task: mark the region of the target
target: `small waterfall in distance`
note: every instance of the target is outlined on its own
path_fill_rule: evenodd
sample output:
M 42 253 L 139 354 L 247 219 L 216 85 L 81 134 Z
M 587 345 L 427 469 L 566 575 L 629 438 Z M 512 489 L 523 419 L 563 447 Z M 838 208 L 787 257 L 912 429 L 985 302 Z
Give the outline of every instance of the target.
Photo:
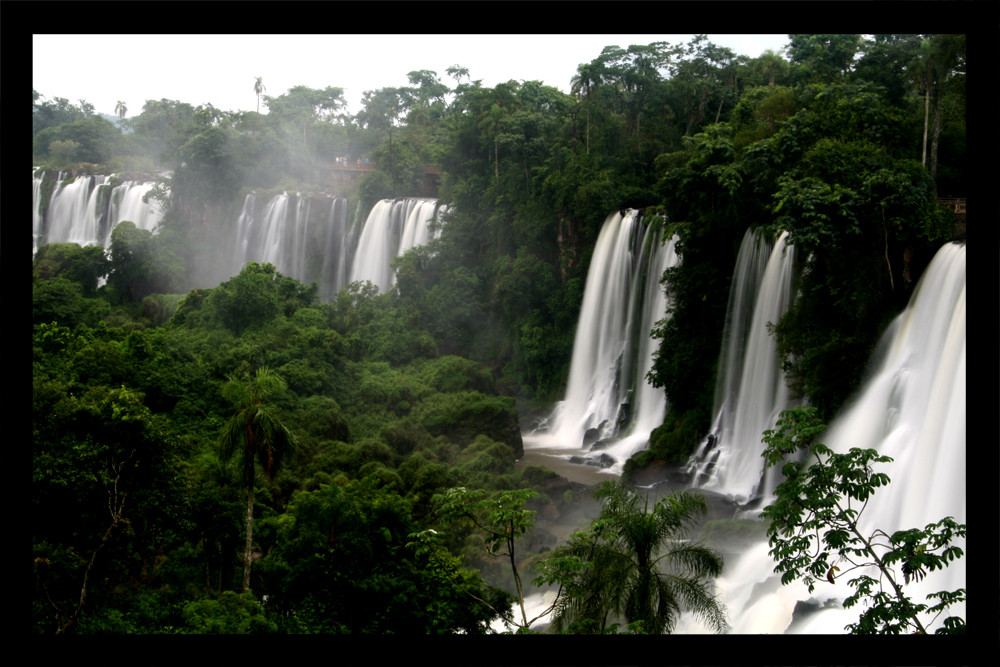
M 271 263 L 281 273 L 307 284 L 314 282 L 320 287 L 320 298 L 327 301 L 340 289 L 345 286 L 346 260 L 353 248 L 353 232 L 348 219 L 346 198 L 342 197 L 283 192 L 271 197 L 261 208 L 256 192 L 246 194 L 236 225 L 232 274 L 237 275 L 248 262 Z
M 725 325 L 713 413 L 715 417 L 710 434 L 691 458 L 687 469 L 693 474 L 693 486 L 727 495 L 740 505 L 768 492 L 764 478 L 762 433 L 774 426 L 781 411 L 792 405 L 780 366 L 775 342 L 767 326 L 777 322 L 787 310 L 793 299 L 794 247 L 786 245 L 787 232 L 782 233 L 773 244 L 766 239 L 761 230 L 747 230 L 742 243 L 732 281 Z
M 877 466 L 891 478 L 891 483 L 877 491 L 860 521 L 864 535 L 878 527 L 888 533 L 933 523 L 949 515 L 962 524 L 966 521 L 966 296 L 966 245 L 950 243 L 940 249 L 921 278 L 906 309 L 890 324 L 870 362 L 866 380 L 819 440 L 835 451 L 845 452 L 852 447 L 873 448 L 893 458 L 893 462 Z M 820 582 L 811 596 L 801 582 L 782 586 L 766 541 L 761 540 L 728 565 L 718 584 L 718 594 L 728 608 L 734 633 L 845 633 L 844 626 L 857 620 L 859 609 L 844 610 L 840 602 L 854 591 L 843 580 L 831 585 Z M 913 601 L 923 603 L 927 593 L 966 587 L 965 558 L 905 588 Z M 685 616 L 677 632 L 707 632 L 699 623 Z M 820 609 L 799 619 L 794 616 L 799 605 Z M 950 612 L 964 617 L 964 607 L 956 606 Z
M 374 205 L 359 236 L 357 247 L 351 263 L 349 282 L 370 281 L 383 293 L 395 285 L 395 274 L 391 266 L 391 261 L 416 245 L 425 245 L 439 234 L 439 230 L 433 229 L 433 221 L 447 211 L 446 207 L 438 205 L 437 200 L 421 198 L 382 199 Z
M 659 221 L 644 225 L 640 210 L 630 209 L 608 215 L 597 240 L 585 286 L 565 397 L 539 429 L 525 435 L 525 446 L 576 452 L 596 441 L 589 463 L 608 465 L 607 473 L 618 474 L 629 457 L 648 444 L 649 433 L 662 422 L 667 407 L 664 391 L 650 386 L 645 377 L 652 366 L 654 346 L 650 333 L 656 322 L 664 318 L 667 310 L 667 301 L 659 282 L 665 269 L 678 264 L 673 238 L 663 245 Z
M 41 208 L 42 177 L 36 169 L 33 175 L 33 255 L 42 243 L 71 243 L 109 247 L 112 230 L 122 221 L 129 220 L 137 227 L 154 233 L 163 215 L 157 204 L 143 202 L 143 197 L 156 185 L 151 182 L 126 181 L 112 187 L 113 176 L 80 176 L 64 184 L 65 174 L 60 172 L 44 214 L 40 214 Z
M 426 244 L 441 233 L 434 223 L 448 210 L 434 199 L 406 198 L 379 201 L 369 215 L 359 240 L 359 226 L 351 222 L 345 197 L 282 192 L 261 205 L 255 192 L 246 195 L 237 222 L 231 253 L 223 262 L 234 276 L 250 261 L 273 263 L 279 272 L 306 283 L 315 282 L 320 286 L 320 299 L 328 301 L 352 280 L 371 280 L 382 292 L 394 286 L 395 277 L 391 267 L 392 260 L 414 246 Z M 112 229 L 123 220 L 130 220 L 140 229 L 155 232 L 163 214 L 156 203 L 143 203 L 143 198 L 156 184 L 131 181 L 112 186 L 113 176 L 81 176 L 67 183 L 65 173 L 47 175 L 37 168 L 33 172 L 33 256 L 41 244 L 62 242 L 109 247 Z M 57 183 L 44 207 L 42 203 L 43 179 L 56 177 Z
M 106 207 L 97 205 L 101 195 L 107 195 L 106 186 L 109 180 L 108 176 L 82 176 L 76 178 L 70 183 L 64 184 L 61 180 L 54 191 L 46 214 L 47 228 L 44 236 L 47 243 L 75 243 L 81 245 L 104 245 L 108 233 L 107 226 L 101 224 L 106 212 Z
M 42 190 L 44 175 L 44 171 L 35 167 L 33 171 L 33 257 L 37 252 L 38 247 L 43 238 L 43 218 L 41 210 L 42 200 Z
M 291 195 L 283 192 L 273 197 L 266 204 L 258 220 L 255 193 L 248 194 L 237 222 L 236 242 L 242 255 L 239 263 L 240 267 L 251 261 L 273 264 L 279 272 L 301 281 L 308 281 L 305 269 L 307 261 L 305 251 L 309 237 L 309 199 L 299 194 Z M 316 247 L 316 243 L 309 243 L 309 247 Z M 290 201 L 292 206 L 289 212 Z
M 281 193 L 272 197 L 261 207 L 252 191 L 246 197 L 236 224 L 233 274 L 237 274 L 248 261 L 272 263 L 279 272 L 306 283 L 315 282 L 320 286 L 320 299 L 328 301 L 350 282 L 369 280 L 383 292 L 389 289 L 396 283 L 391 261 L 412 247 L 426 244 L 439 233 L 431 224 L 448 209 L 434 199 L 406 198 L 377 201 L 361 228 L 349 220 L 346 198 L 333 196 Z

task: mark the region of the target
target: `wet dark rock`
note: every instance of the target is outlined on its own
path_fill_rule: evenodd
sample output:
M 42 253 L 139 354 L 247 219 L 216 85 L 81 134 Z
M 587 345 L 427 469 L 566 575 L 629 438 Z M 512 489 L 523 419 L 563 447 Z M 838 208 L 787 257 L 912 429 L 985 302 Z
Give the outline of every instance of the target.
M 605 420 L 598 426 L 593 428 L 587 429 L 583 437 L 582 446 L 585 448 L 591 444 L 597 442 L 600 438 L 600 434 L 607 424 L 607 420 Z
M 602 454 L 597 457 L 572 456 L 569 458 L 570 462 L 574 463 L 603 468 L 608 468 L 615 464 L 615 459 L 607 454 Z
M 612 445 L 617 441 L 613 439 L 603 439 L 595 442 L 589 451 L 591 452 L 603 450 Z

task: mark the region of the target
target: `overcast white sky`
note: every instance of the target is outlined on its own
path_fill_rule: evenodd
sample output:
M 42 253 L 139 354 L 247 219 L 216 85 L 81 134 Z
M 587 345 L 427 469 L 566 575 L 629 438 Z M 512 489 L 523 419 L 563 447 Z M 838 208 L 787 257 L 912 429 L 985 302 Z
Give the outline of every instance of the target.
M 166 98 L 196 105 L 208 103 L 223 110 L 255 110 L 257 100 L 252 88 L 256 77 L 261 76 L 268 95 L 279 96 L 297 84 L 320 89 L 331 85 L 344 89 L 350 112 L 358 112 L 363 91 L 407 85 L 407 72 L 432 69 L 449 88 L 456 83 L 445 72 L 452 64 L 468 68 L 471 78 L 491 87 L 508 80 L 538 80 L 567 92 L 578 65 L 594 60 L 606 45 L 626 46 L 661 41 L 685 45 L 693 34 L 645 34 L 375 35 L 193 35 L 83 35 L 37 34 L 33 36 L 33 88 L 48 99 L 63 97 L 75 103 L 82 99 L 94 105 L 96 112 L 113 114 L 118 99 L 126 103 L 129 117 L 138 114 L 146 100 Z M 787 43 L 787 35 L 738 34 L 708 35 L 709 41 L 754 58 L 767 49 L 781 50 Z M 73 54 L 87 53 L 86 63 L 72 63 Z

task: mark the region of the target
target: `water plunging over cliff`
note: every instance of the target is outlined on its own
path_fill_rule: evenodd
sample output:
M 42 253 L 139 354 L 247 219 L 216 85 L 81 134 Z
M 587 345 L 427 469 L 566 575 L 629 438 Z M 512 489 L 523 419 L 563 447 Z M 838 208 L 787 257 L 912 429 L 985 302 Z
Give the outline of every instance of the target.
M 33 254 L 42 243 L 71 243 L 109 247 L 112 230 L 121 222 L 127 220 L 133 222 L 137 228 L 154 232 L 162 217 L 162 212 L 157 204 L 143 202 L 143 197 L 151 191 L 155 184 L 150 182 L 126 181 L 112 187 L 110 176 L 80 176 L 68 183 L 64 183 L 65 175 L 60 173 L 45 210 L 42 215 L 42 177 L 36 173 L 33 177 Z
M 377 201 L 363 225 L 353 224 L 349 217 L 345 197 L 282 193 L 273 197 L 261 207 L 254 192 L 245 198 L 236 226 L 234 275 L 249 261 L 272 263 L 282 273 L 306 283 L 315 282 L 320 286 L 320 298 L 327 301 L 350 282 L 369 280 L 383 292 L 394 285 L 396 278 L 390 262 L 410 248 L 427 243 L 440 232 L 432 224 L 448 209 L 434 199 L 406 198 Z
M 787 233 L 783 233 L 772 245 L 759 230 L 748 230 L 744 236 L 733 277 L 728 306 L 713 412 L 716 416 L 710 434 L 692 457 L 689 466 L 695 486 L 725 494 L 740 504 L 767 492 L 764 477 L 762 432 L 774 426 L 781 411 L 792 404 L 779 363 L 776 346 L 768 327 L 784 315 L 793 297 L 794 248 L 786 244 Z
M 664 392 L 651 386 L 645 378 L 652 366 L 654 347 L 650 332 L 657 321 L 666 317 L 667 302 L 659 283 L 665 269 L 678 263 L 673 238 L 663 245 L 659 220 L 645 225 L 639 210 L 630 210 L 611 214 L 606 220 L 596 242 L 584 292 L 565 397 L 553 412 L 544 428 L 526 436 L 526 446 L 554 447 L 571 451 L 595 445 L 590 455 L 595 462 L 602 459 L 609 472 L 620 473 L 625 460 L 647 444 L 650 432 L 662 423 L 667 407 Z
M 439 207 L 436 199 L 407 198 L 403 199 L 383 200 L 376 203 L 369 215 L 361 232 L 350 268 L 350 282 L 369 280 L 383 292 L 395 285 L 395 273 L 391 266 L 391 261 L 414 246 L 426 244 L 440 232 L 432 226 L 433 221 L 446 211 L 445 207 Z
M 868 534 L 877 527 L 890 534 L 898 530 L 924 526 L 950 515 L 958 522 L 966 522 L 966 389 L 966 252 L 964 244 L 948 244 L 941 248 L 925 271 L 907 307 L 886 330 L 871 361 L 865 383 L 819 439 L 835 451 L 847 451 L 850 447 L 873 448 L 895 460 L 877 467 L 893 481 L 877 491 L 861 518 L 861 532 Z M 720 597 L 728 607 L 734 633 L 843 633 L 845 624 L 856 621 L 859 611 L 842 609 L 841 601 L 852 592 L 845 582 L 818 584 L 812 596 L 800 582 L 782 586 L 763 539 L 726 566 L 726 573 L 718 580 Z M 965 559 L 957 560 L 943 571 L 930 572 L 923 581 L 910 584 L 906 590 L 913 601 L 923 602 L 927 593 L 966 587 Z M 798 604 L 825 608 L 792 622 Z M 678 629 L 683 632 L 701 632 L 696 622 Z M 951 608 L 950 613 L 964 616 L 964 605 Z M 954 543 L 964 549 L 964 541 Z

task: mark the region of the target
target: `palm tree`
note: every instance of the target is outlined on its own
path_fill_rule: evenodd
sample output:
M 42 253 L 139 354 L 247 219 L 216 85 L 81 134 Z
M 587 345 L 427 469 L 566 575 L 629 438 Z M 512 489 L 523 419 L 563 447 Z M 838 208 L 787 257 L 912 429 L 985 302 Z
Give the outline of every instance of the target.
M 594 495 L 604 501 L 601 512 L 588 531 L 574 534 L 568 543 L 555 549 L 555 558 L 574 558 L 585 567 L 577 570 L 571 581 L 564 581 L 553 624 L 557 630 L 569 629 L 603 634 L 609 627 L 609 622 L 625 621 L 633 631 L 645 634 L 663 634 L 672 631 L 681 612 L 688 610 L 703 618 L 717 632 L 728 630 L 725 608 L 711 593 L 712 580 L 723 571 L 723 561 L 719 553 L 684 538 L 685 526 L 707 509 L 704 497 L 698 494 L 683 492 L 663 498 L 649 512 L 648 501 L 619 482 L 607 482 Z
M 267 399 L 276 392 L 283 390 L 286 385 L 283 379 L 264 366 L 253 374 L 247 373 L 241 376 L 229 375 L 221 390 L 222 395 L 235 406 L 236 412 L 226 423 L 219 437 L 219 451 L 221 460 L 228 461 L 237 453 L 242 454 L 241 481 L 246 486 L 248 495 L 244 560 L 243 590 L 248 591 L 252 556 L 252 542 L 254 491 L 257 462 L 263 468 L 268 482 L 272 479 L 284 457 L 294 446 L 294 437 L 280 420 Z
M 592 97 L 595 89 L 601 82 L 600 66 L 594 62 L 589 64 L 582 64 L 578 66 L 577 75 L 571 79 L 571 92 L 583 101 L 585 105 L 586 115 L 585 146 L 586 153 L 590 154 L 590 114 Z
M 769 87 L 773 89 L 775 86 L 775 77 L 776 73 L 787 75 L 789 68 L 789 63 L 777 52 L 771 49 L 763 51 L 760 56 L 752 61 L 752 66 L 755 73 L 767 74 L 769 79 Z
M 254 91 L 257 97 L 257 104 L 254 129 L 254 139 L 256 134 L 257 122 L 259 114 L 259 109 L 260 97 L 262 93 L 266 90 L 262 82 L 262 77 L 256 77 L 254 85 Z
M 115 111 L 119 118 L 123 120 L 127 112 L 127 107 L 124 101 L 119 100 L 116 104 Z

